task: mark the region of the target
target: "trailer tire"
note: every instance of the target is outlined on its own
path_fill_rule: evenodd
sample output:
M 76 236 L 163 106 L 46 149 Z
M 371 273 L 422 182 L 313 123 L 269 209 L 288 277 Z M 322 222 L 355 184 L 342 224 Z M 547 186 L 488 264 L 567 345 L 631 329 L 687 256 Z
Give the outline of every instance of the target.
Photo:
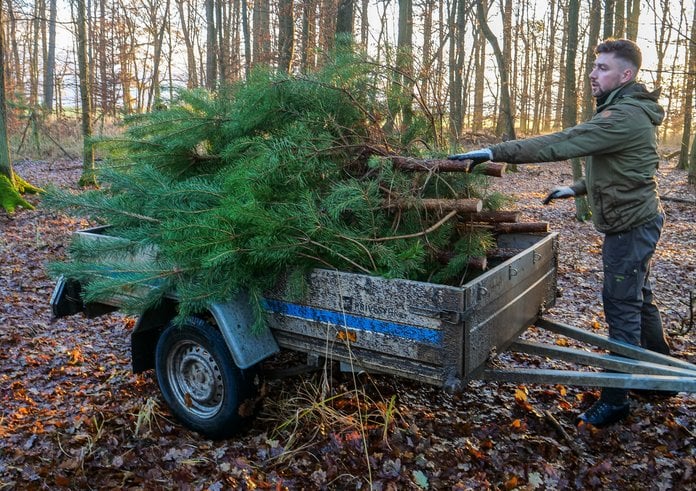
M 223 439 L 246 429 L 254 413 L 244 408 L 255 405 L 256 387 L 254 383 L 255 369 L 241 370 L 237 367 L 221 333 L 212 325 L 198 318 L 190 318 L 181 326 L 170 324 L 161 335 L 156 346 L 155 363 L 157 379 L 163 398 L 177 419 L 187 427 L 211 439 Z

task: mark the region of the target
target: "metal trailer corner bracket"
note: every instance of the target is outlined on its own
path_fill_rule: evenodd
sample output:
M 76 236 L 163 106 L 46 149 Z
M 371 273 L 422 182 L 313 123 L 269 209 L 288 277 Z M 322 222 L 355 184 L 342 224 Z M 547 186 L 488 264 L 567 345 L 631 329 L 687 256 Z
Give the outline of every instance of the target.
M 623 342 L 614 340 L 577 328 L 545 319 L 538 319 L 535 326 L 599 348 L 609 350 L 611 354 L 599 353 L 572 348 L 521 340 L 516 341 L 509 347 L 509 351 L 530 354 L 592 367 L 604 370 L 599 372 L 574 370 L 527 368 L 497 368 L 484 366 L 479 375 L 484 380 L 521 383 L 559 384 L 637 389 L 659 390 L 683 392 L 696 392 L 696 365 Z

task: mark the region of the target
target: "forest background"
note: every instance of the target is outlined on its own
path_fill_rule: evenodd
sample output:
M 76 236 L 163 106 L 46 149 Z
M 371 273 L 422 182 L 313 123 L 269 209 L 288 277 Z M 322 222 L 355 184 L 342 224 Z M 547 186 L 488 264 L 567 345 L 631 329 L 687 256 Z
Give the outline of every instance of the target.
M 667 118 L 659 131 L 662 142 L 678 145 L 679 167 L 687 169 L 691 138 L 696 66 L 696 14 L 692 0 L 553 0 L 546 2 L 499 0 L 372 0 L 156 0 L 6 0 L 1 3 L 5 80 L 8 108 L 6 120 L 14 158 L 73 156 L 79 146 L 68 149 L 69 141 L 79 141 L 74 118 L 82 118 L 82 134 L 115 132 L 114 124 L 129 114 L 147 112 L 171 100 L 178 88 L 204 87 L 213 90 L 246 78 L 253 66 L 270 66 L 282 72 L 303 73 L 317 68 L 335 43 L 337 33 L 349 34 L 358 48 L 368 53 L 375 62 L 395 69 L 385 94 L 400 94 L 428 109 L 439 131 L 435 145 L 442 149 L 456 149 L 465 135 L 487 133 L 505 139 L 554 131 L 588 117 L 593 109 L 588 77 L 596 44 L 607 36 L 634 38 L 645 52 L 641 79 L 651 87 L 661 87 Z M 403 125 L 403 107 L 395 107 L 389 118 Z M 93 166 L 93 148 L 84 146 L 85 166 Z
M 465 150 L 497 140 L 554 131 L 586 118 L 593 111 L 587 80 L 594 45 L 608 36 L 635 38 L 646 58 L 641 78 L 650 88 L 660 86 L 668 116 L 659 131 L 663 161 L 658 173 L 670 223 L 661 244 L 655 270 L 657 289 L 676 356 L 694 362 L 693 333 L 685 328 L 686 290 L 693 285 L 695 266 L 693 186 L 696 178 L 692 141 L 696 62 L 696 15 L 693 0 L 562 0 L 536 1 L 217 0 L 1 0 L 0 50 L 7 108 L 0 119 L 9 139 L 0 141 L 0 176 L 13 168 L 30 182 L 76 188 L 77 180 L 93 172 L 98 154 L 83 135 L 118 135 L 124 116 L 149 112 L 169 103 L 178 88 L 217 88 L 244 79 L 255 65 L 290 73 L 306 73 L 320 66 L 340 33 L 347 34 L 378 63 L 395 69 L 382 91 L 429 110 L 438 129 L 436 145 L 440 150 Z M 0 325 L 0 363 L 0 488 L 73 489 L 144 487 L 203 489 L 313 488 L 430 489 L 587 489 L 692 488 L 696 474 L 693 395 L 637 404 L 629 425 L 596 432 L 575 432 L 574 416 L 593 402 L 598 393 L 572 387 L 531 387 L 473 383 L 463 396 L 451 396 L 434 387 L 388 378 L 371 379 L 365 389 L 374 400 L 366 410 L 384 416 L 384 435 L 367 445 L 347 422 L 356 405 L 350 383 L 340 382 L 342 412 L 318 403 L 317 384 L 296 378 L 273 380 L 267 407 L 246 436 L 222 442 L 208 442 L 178 426 L 157 397 L 153 374 L 132 375 L 128 345 L 133 320 L 116 315 L 95 319 L 52 320 L 47 303 L 54 285 L 42 266 L 47 258 L 61 257 L 71 231 L 88 224 L 41 208 L 34 213 L 0 214 Z M 519 205 L 534 217 L 564 226 L 557 316 L 564 322 L 598 329 L 602 319 L 596 291 L 601 277 L 600 237 L 588 223 L 575 222 L 566 206 L 541 207 L 541 192 L 571 176 L 560 166 L 525 166 L 525 172 L 507 175 L 498 185 L 506 191 L 514 189 Z M 403 104 L 387 117 L 395 124 L 408 124 Z M 286 421 L 299 423 L 298 413 L 308 418 L 284 432 Z M 392 399 L 398 402 L 394 414 L 385 410 Z M 32 195 L 26 204 L 38 204 L 40 198 Z

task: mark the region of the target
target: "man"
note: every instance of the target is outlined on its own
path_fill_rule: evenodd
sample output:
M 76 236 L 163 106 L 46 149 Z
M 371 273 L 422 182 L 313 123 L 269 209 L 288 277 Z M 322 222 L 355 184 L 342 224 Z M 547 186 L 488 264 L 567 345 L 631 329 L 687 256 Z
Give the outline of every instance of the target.
M 590 77 L 592 92 L 597 104 L 596 113 L 589 121 L 557 133 L 524 140 L 510 141 L 477 151 L 449 156 L 454 160 L 471 160 L 470 167 L 489 160 L 514 163 L 548 162 L 586 156 L 586 177 L 570 186 L 560 186 L 553 189 L 544 201 L 545 205 L 555 199 L 587 195 L 593 222 L 597 230 L 605 234 L 602 253 L 604 274 L 603 303 L 610 338 L 626 342 L 669 355 L 669 347 L 665 339 L 659 312 L 654 303 L 649 278 L 650 262 L 662 229 L 664 217 L 658 195 L 655 175 L 658 162 L 655 128 L 664 120 L 664 111 L 657 101 L 659 90 L 648 92 L 644 85 L 635 82 L 642 59 L 640 49 L 634 42 L 624 39 L 608 39 L 595 48 L 596 57 Z M 628 390 L 605 387 L 597 403 L 577 417 L 576 423 L 584 422 L 600 427 L 619 421 L 629 414 Z

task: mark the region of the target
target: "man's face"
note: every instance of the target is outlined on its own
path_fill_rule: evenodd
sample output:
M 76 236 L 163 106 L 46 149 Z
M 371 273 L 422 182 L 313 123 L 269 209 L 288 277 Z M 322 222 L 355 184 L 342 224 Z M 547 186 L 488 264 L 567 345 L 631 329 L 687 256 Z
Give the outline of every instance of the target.
M 614 53 L 599 53 L 593 65 L 593 69 L 590 74 L 591 89 L 593 97 L 601 97 L 634 78 L 636 70 L 630 64 L 623 60 L 615 57 Z

